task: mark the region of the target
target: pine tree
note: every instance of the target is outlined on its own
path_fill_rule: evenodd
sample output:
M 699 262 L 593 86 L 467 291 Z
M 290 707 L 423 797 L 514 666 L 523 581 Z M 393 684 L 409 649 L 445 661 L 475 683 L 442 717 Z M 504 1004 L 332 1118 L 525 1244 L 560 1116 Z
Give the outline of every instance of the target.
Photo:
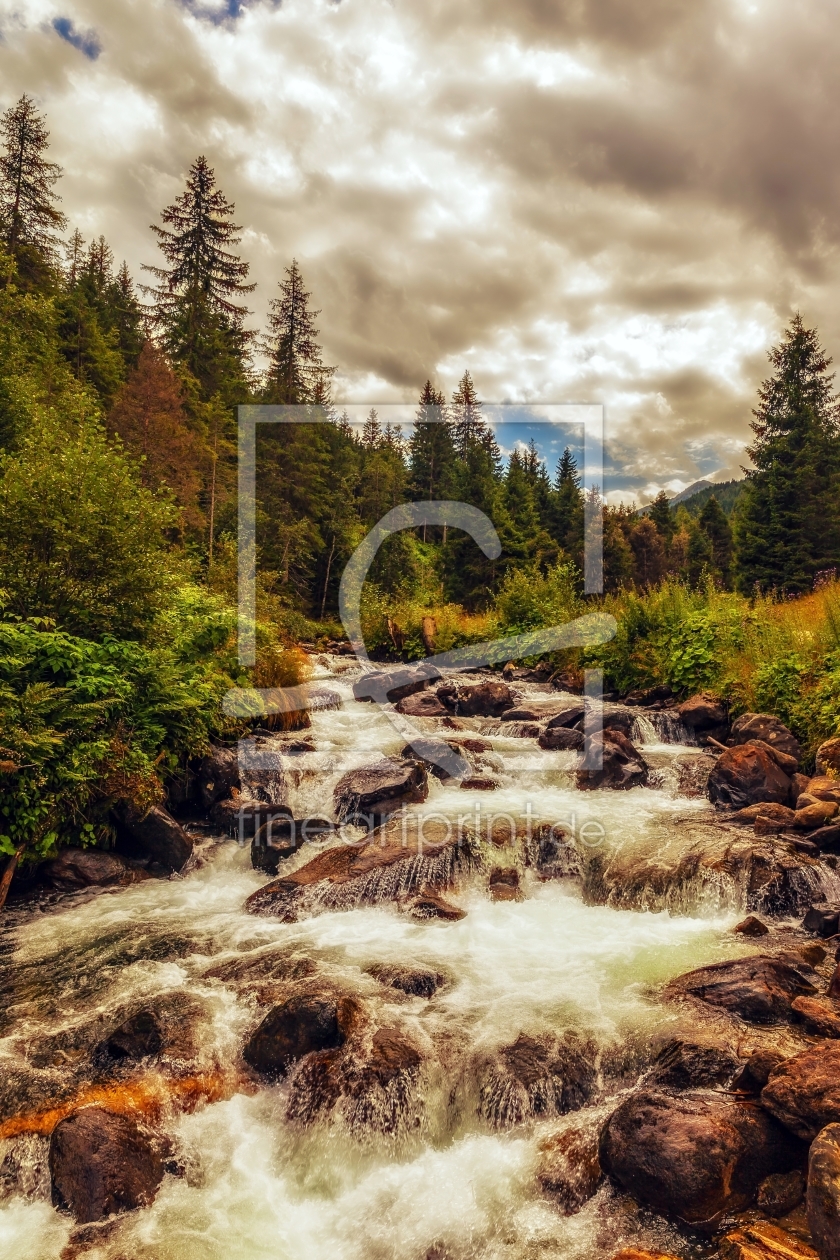
M 733 538 L 731 526 L 716 498 L 713 494 L 702 509 L 698 519 L 698 525 L 709 540 L 711 548 L 711 565 L 726 587 L 730 584 L 733 553 Z
M 578 563 L 582 564 L 584 524 L 584 497 L 576 463 L 570 449 L 566 447 L 557 466 L 551 533 L 560 547 L 575 559 Z
M 286 278 L 279 283 L 280 296 L 271 300 L 269 307 L 269 333 L 260 345 L 269 358 L 263 401 L 274 404 L 299 405 L 314 402 L 320 388 L 322 395 L 335 369 L 324 365 L 315 320 L 321 312 L 308 309 L 312 294 L 306 290 L 297 260 L 293 259 L 291 266 L 285 269 Z
M 660 490 L 649 509 L 649 517 L 653 522 L 657 530 L 667 546 L 670 542 L 675 530 L 675 523 L 668 496 L 664 490 Z
M 665 555 L 663 540 L 655 524 L 649 516 L 643 516 L 635 524 L 630 532 L 629 541 L 633 556 L 633 578 L 636 585 L 643 588 L 653 586 L 660 582 L 664 573 Z
M 257 287 L 245 282 L 250 268 L 230 248 L 239 244 L 241 228 L 232 222 L 235 206 L 227 200 L 204 156 L 200 156 L 189 169 L 185 190 L 175 202 L 163 210 L 161 217 L 165 226 L 152 225 L 168 267 L 143 266 L 156 278 L 156 286 L 141 286 L 153 299 L 152 319 L 173 362 L 180 364 L 198 381 L 203 398 L 208 399 L 217 393 L 239 402 L 247 393 L 247 349 L 252 336 L 243 327 L 248 310 L 235 300 Z
M 820 345 L 816 330 L 806 328 L 798 313 L 785 331 L 781 343 L 768 353 L 774 372 L 761 386 L 753 426 L 755 441 L 748 451 L 755 467 L 747 473 L 747 483 L 735 518 L 739 588 L 749 593 L 756 585 L 763 589 L 776 588 L 788 592 L 809 590 L 818 571 L 840 565 L 840 434 L 838 430 L 838 401 L 832 389 L 833 375 L 827 372 L 831 362 Z
M 691 585 L 697 585 L 711 572 L 713 564 L 713 547 L 710 538 L 697 521 L 692 520 L 689 526 L 689 533 L 685 564 L 684 575 Z
M 53 262 L 56 250 L 56 232 L 66 227 L 66 219 L 55 203 L 61 199 L 53 188 L 62 174 L 61 167 L 45 158 L 49 142 L 49 134 L 33 100 L 24 94 L 15 105 L 0 115 L 0 132 L 5 150 L 0 159 L 0 232 L 4 244 L 16 260 L 21 274 L 37 282 L 43 279 L 44 265 Z
M 378 414 L 375 408 L 371 408 L 364 423 L 361 440 L 364 447 L 369 451 L 373 451 L 379 448 L 383 440 L 383 436 Z
M 124 361 L 129 368 L 135 366 L 146 337 L 142 311 L 127 264 L 124 260 L 107 293 L 107 302 L 110 327 L 115 331 L 118 345 Z
M 80 281 L 85 265 L 85 240 L 79 229 L 75 228 L 68 241 L 64 242 L 65 264 L 65 276 L 68 287 L 73 288 Z
M 477 392 L 469 371 L 466 369 L 453 395 L 450 416 L 454 445 L 456 450 L 461 459 L 467 459 L 471 451 L 481 443 L 486 433 L 486 427 L 481 412 L 482 404 L 478 399 Z

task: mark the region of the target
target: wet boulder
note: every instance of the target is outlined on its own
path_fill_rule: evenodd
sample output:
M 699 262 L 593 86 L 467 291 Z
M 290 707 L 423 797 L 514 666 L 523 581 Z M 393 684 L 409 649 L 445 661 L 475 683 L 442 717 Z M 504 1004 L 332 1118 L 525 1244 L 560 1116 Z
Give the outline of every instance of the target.
M 422 968 L 382 964 L 376 964 L 369 968 L 369 974 L 382 984 L 412 997 L 431 998 L 446 981 L 446 977 L 441 973 Z
M 40 878 L 52 887 L 62 891 L 72 891 L 89 887 L 104 887 L 128 884 L 144 874 L 133 869 L 124 858 L 117 854 L 95 849 L 69 849 L 62 850 L 56 858 L 44 864 L 40 869 Z
M 757 1196 L 757 1207 L 769 1217 L 778 1218 L 786 1215 L 795 1209 L 803 1200 L 805 1189 L 805 1179 L 801 1170 L 795 1169 L 790 1172 L 773 1174 L 764 1180 L 760 1185 Z
M 840 1260 L 840 1123 L 832 1123 L 823 1128 L 813 1142 L 809 1154 L 807 1193 L 807 1218 L 813 1241 L 818 1251 L 820 1260 Z
M 624 790 L 646 783 L 648 775 L 648 767 L 641 755 L 629 739 L 618 730 L 605 728 L 602 732 L 587 739 L 576 773 L 577 786 L 581 790 L 594 790 L 602 788 Z
M 671 760 L 677 775 L 677 788 L 679 795 L 694 798 L 707 796 L 709 777 L 716 764 L 716 758 L 706 753 L 698 752 L 681 754 Z
M 728 1011 L 749 1023 L 766 1024 L 791 1022 L 794 1018 L 791 1005 L 794 998 L 816 996 L 818 975 L 805 961 L 789 956 L 784 958 L 767 955 L 757 956 L 712 964 L 685 974 L 671 983 L 670 991 L 691 996 L 709 1005 Z
M 828 801 L 815 801 L 806 804 L 800 808 L 798 801 L 793 824 L 796 829 L 806 831 L 814 831 L 827 825 L 837 815 L 838 807 L 836 803 Z
M 424 717 L 437 718 L 446 716 L 448 712 L 436 695 L 430 692 L 422 692 L 418 694 L 413 694 L 399 701 L 396 707 L 396 711 L 407 716 L 419 718 Z
M 350 771 L 341 778 L 334 788 L 333 797 L 336 816 L 339 822 L 366 826 L 370 829 L 388 815 L 407 805 L 424 801 L 429 793 L 426 768 L 416 761 L 383 759 L 374 765 Z
M 744 713 L 732 723 L 731 738 L 735 745 L 742 745 L 751 740 L 757 740 L 767 744 L 782 753 L 794 759 L 798 764 L 801 760 L 801 746 L 790 730 L 775 716 L 766 714 Z
M 146 1057 L 157 1055 L 163 1046 L 163 1032 L 160 1021 L 154 1010 L 142 1010 L 133 1014 L 109 1034 L 102 1046 L 102 1050 L 112 1059 L 140 1060 Z
M 491 900 L 496 901 L 519 901 L 523 899 L 519 871 L 515 868 L 496 868 L 489 873 L 488 890 Z
M 643 1204 L 698 1228 L 713 1228 L 725 1213 L 739 1212 L 753 1204 L 760 1184 L 771 1174 L 788 1171 L 801 1161 L 802 1146 L 761 1107 L 734 1099 L 722 1092 L 704 1091 L 668 1094 L 652 1090 L 640 1090 L 629 1096 L 614 1112 L 602 1131 L 599 1152 L 602 1169 Z
M 515 701 L 510 687 L 504 682 L 488 682 L 471 686 L 457 687 L 450 685 L 438 688 L 437 694 L 438 698 L 448 710 L 462 716 L 499 717 L 506 711 L 514 707 Z
M 280 862 L 296 853 L 302 845 L 322 838 L 335 830 L 335 825 L 329 820 L 317 818 L 295 819 L 284 813 L 275 813 L 265 808 L 262 816 L 267 820 L 260 825 L 253 838 L 251 848 L 251 862 L 253 869 L 261 870 L 271 874 L 277 874 Z
M 339 1047 L 344 1039 L 341 1031 L 337 998 L 330 996 L 301 994 L 271 1009 L 248 1039 L 243 1050 L 243 1059 L 261 1075 L 272 1077 L 285 1075 L 291 1065 L 306 1055 L 314 1052 Z
M 611 706 L 605 705 L 601 715 L 603 729 L 620 733 L 629 739 L 631 735 L 638 716 L 633 710 L 624 706 Z
M 675 1038 L 666 1044 L 657 1056 L 646 1077 L 647 1084 L 661 1088 L 681 1090 L 727 1084 L 736 1074 L 742 1063 L 726 1047 L 689 1043 Z
M 567 1129 L 544 1140 L 539 1145 L 540 1153 L 536 1177 L 541 1190 L 556 1203 L 564 1215 L 572 1215 L 579 1211 L 596 1193 L 603 1179 L 598 1153 L 598 1132 L 594 1129 Z
M 115 1113 L 100 1107 L 87 1107 L 60 1121 L 51 1134 L 49 1157 L 53 1201 L 56 1206 L 70 1211 L 80 1224 L 98 1221 L 117 1213 L 145 1206 L 153 1201 L 164 1175 L 164 1163 L 152 1137 L 144 1131 L 132 1117 Z
M 840 1038 L 840 1006 L 830 999 L 800 997 L 794 999 L 791 1005 L 795 1016 L 802 1022 L 809 1033 L 826 1038 Z
M 233 789 L 240 789 L 240 776 L 238 750 L 234 747 L 218 747 L 202 761 L 199 776 L 199 791 L 202 804 L 207 810 L 217 802 L 231 796 Z
M 573 728 L 583 721 L 586 711 L 583 703 L 574 703 L 563 707 L 560 711 L 555 711 L 546 724 L 546 730 L 552 730 L 559 728 Z
M 421 920 L 439 920 L 443 922 L 458 922 L 466 917 L 466 911 L 443 897 L 438 893 L 426 887 L 417 895 L 410 898 L 403 902 L 403 908 L 411 917 Z
M 709 692 L 702 692 L 691 697 L 680 705 L 677 711 L 683 724 L 693 731 L 709 730 L 723 726 L 727 721 L 727 713 L 726 706 L 720 698 Z
M 193 840 L 180 824 L 162 806 L 154 806 L 144 814 L 126 808 L 118 818 L 117 839 L 117 849 L 130 857 L 148 860 L 171 872 L 181 872 L 193 852 Z
M 582 730 L 560 726 L 553 728 L 549 726 L 539 734 L 538 741 L 540 747 L 545 750 L 558 751 L 579 751 L 583 749 L 584 743 L 584 736 Z
M 479 1114 L 496 1128 L 506 1128 L 536 1117 L 566 1114 L 581 1109 L 590 1099 L 596 1086 L 598 1054 L 595 1044 L 571 1030 L 558 1037 L 532 1037 L 521 1033 L 514 1043 L 503 1047 L 479 1069 L 480 1085 Z
M 840 1042 L 828 1041 L 787 1059 L 772 1071 L 761 1095 L 762 1106 L 792 1132 L 805 1141 L 812 1141 L 826 1125 L 840 1123 Z
M 437 818 L 424 819 L 421 815 L 393 820 L 361 844 L 339 844 L 322 852 L 296 870 L 268 883 L 248 898 L 246 908 L 250 913 L 275 916 L 292 922 L 303 914 L 325 909 L 349 909 L 357 905 L 400 900 L 427 891 L 451 886 L 461 874 L 477 864 L 477 854 L 469 836 L 461 835 L 457 827 Z
M 471 774 L 471 764 L 458 747 L 438 739 L 417 736 L 400 751 L 400 758 L 419 761 L 427 765 L 430 773 L 442 781 L 462 778 Z
M 729 749 L 718 758 L 708 780 L 708 794 L 712 803 L 727 805 L 739 810 L 756 803 L 773 802 L 787 804 L 791 793 L 791 779 L 784 773 L 770 753 L 754 745 L 744 744 Z
M 769 934 L 769 929 L 760 919 L 753 915 L 749 915 L 734 927 L 733 931 L 748 937 L 759 937 Z
M 735 823 L 739 825 L 753 825 L 758 817 L 766 818 L 777 822 L 783 827 L 792 827 L 795 817 L 795 811 L 788 806 L 780 803 L 772 802 L 761 802 L 741 808 L 728 818 L 727 822 Z
M 820 1260 L 815 1251 L 804 1241 L 798 1232 L 794 1234 L 766 1220 L 745 1221 L 720 1239 L 719 1260 Z
M 832 937 L 837 934 L 840 921 L 840 908 L 836 905 L 821 904 L 817 903 L 811 906 L 806 913 L 802 923 L 803 929 L 825 939 Z
M 767 1083 L 772 1072 L 785 1061 L 785 1056 L 775 1051 L 769 1050 L 760 1050 L 755 1052 L 748 1058 L 732 1083 L 732 1090 L 754 1094 L 759 1094 Z
M 364 675 L 353 684 L 353 696 L 358 701 L 371 701 L 396 703 L 427 689 L 432 681 L 440 679 L 441 675 L 437 669 L 428 665 L 402 666 L 390 670 L 376 671 Z

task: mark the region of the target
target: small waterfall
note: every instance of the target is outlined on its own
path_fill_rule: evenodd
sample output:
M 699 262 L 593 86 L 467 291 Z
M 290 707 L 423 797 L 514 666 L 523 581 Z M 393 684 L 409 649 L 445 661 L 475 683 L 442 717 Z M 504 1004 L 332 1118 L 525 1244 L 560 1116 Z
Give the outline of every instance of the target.
M 633 744 L 642 745 L 660 742 L 656 728 L 646 715 L 640 714 L 634 719 L 631 729 L 630 737 Z
M 650 742 L 659 742 L 669 744 L 697 745 L 697 740 L 695 734 L 680 719 L 676 710 L 661 710 L 652 712 L 645 718 L 641 719 L 651 726 L 654 732 L 654 739 Z
M 240 741 L 238 750 L 242 797 L 246 799 L 261 801 L 273 805 L 285 805 L 288 801 L 288 786 L 283 754 L 273 741 L 259 738 Z

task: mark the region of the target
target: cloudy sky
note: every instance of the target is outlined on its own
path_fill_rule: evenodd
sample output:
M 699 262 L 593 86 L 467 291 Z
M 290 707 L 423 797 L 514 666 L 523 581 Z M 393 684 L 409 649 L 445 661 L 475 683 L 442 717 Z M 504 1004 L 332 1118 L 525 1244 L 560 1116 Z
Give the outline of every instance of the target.
M 502 402 L 604 402 L 615 496 L 651 497 L 661 485 L 675 492 L 699 477 L 739 476 L 755 387 L 765 371 L 767 351 L 794 308 L 819 327 L 829 350 L 840 358 L 840 306 L 837 295 L 840 14 L 835 0 L 389 0 L 0 0 L 0 106 L 27 91 L 48 114 L 66 212 L 87 237 L 102 232 L 134 271 L 158 259 L 148 226 L 178 193 L 191 160 L 205 152 L 245 227 L 242 250 L 252 265 L 256 325 L 285 264 L 296 255 L 316 302 L 327 360 L 339 365 L 338 391 L 350 401 L 411 401 L 428 374 L 449 391 L 468 366 L 484 399 Z

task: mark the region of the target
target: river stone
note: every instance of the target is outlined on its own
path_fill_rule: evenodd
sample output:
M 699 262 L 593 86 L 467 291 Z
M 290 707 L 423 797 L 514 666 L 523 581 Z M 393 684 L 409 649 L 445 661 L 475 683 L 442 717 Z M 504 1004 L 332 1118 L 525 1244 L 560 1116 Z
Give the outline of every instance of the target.
M 805 931 L 810 932 L 824 939 L 832 937 L 838 932 L 838 925 L 840 925 L 840 909 L 837 905 L 815 904 L 808 909 L 801 926 Z
M 559 1038 L 547 1037 L 535 1038 L 521 1033 L 514 1043 L 503 1047 L 480 1068 L 480 1094 L 479 1111 L 482 1117 L 496 1128 L 506 1128 L 540 1116 L 560 1115 L 579 1110 L 589 1101 L 596 1086 L 598 1053 L 595 1044 L 570 1029 Z
M 830 999 L 800 997 L 793 1000 L 792 1009 L 805 1026 L 808 1033 L 827 1038 L 840 1038 L 840 1007 Z
M 628 738 L 619 731 L 611 728 L 605 728 L 603 732 L 592 736 L 588 739 L 576 773 L 578 790 L 596 790 L 602 788 L 625 790 L 647 782 L 648 767 L 641 755 Z M 598 767 L 599 758 L 602 764 Z
M 680 705 L 677 711 L 683 724 L 693 730 L 703 730 L 718 727 L 726 723 L 727 719 L 727 713 L 726 708 L 722 701 L 711 693 L 703 692 L 691 697 Z
M 40 869 L 40 877 L 53 887 L 63 891 L 72 891 L 87 887 L 103 887 L 126 884 L 137 878 L 139 873 L 132 869 L 121 855 L 94 849 L 69 849 L 62 850 L 56 858 L 44 864 Z
M 356 905 L 399 900 L 429 889 L 448 887 L 477 862 L 472 842 L 446 821 L 435 817 L 410 816 L 392 820 L 360 844 L 341 844 L 323 851 L 295 871 L 270 882 L 247 898 L 246 909 L 251 913 L 274 916 L 292 922 L 304 913 L 327 909 L 349 909 Z
M 772 1072 L 785 1061 L 785 1056 L 775 1051 L 769 1050 L 760 1050 L 753 1053 L 746 1062 L 732 1083 L 733 1090 L 759 1094 L 767 1083 Z
M 789 729 L 775 716 L 766 714 L 744 713 L 732 723 L 731 738 L 736 745 L 742 745 L 753 739 L 762 741 L 783 753 L 795 759 L 797 763 L 801 761 L 801 746 Z
M 598 1134 L 596 1129 L 568 1129 L 542 1141 L 539 1146 L 540 1153 L 536 1176 L 542 1191 L 554 1200 L 564 1215 L 571 1215 L 579 1211 L 595 1194 L 604 1178 L 598 1155 Z
M 786 804 L 790 796 L 791 788 L 790 780 L 770 754 L 755 745 L 745 744 L 729 749 L 719 757 L 709 777 L 708 788 L 709 797 L 712 802 L 731 806 L 737 809 L 759 802 L 775 802 Z
M 817 973 L 803 961 L 758 954 L 753 957 L 726 961 L 706 966 L 685 974 L 671 983 L 670 990 L 686 993 L 708 1004 L 728 1011 L 751 1023 L 769 1023 L 790 1022 L 793 1018 L 791 1003 L 795 997 L 816 995 Z
M 465 777 L 471 773 L 471 764 L 459 749 L 451 743 L 435 737 L 416 736 L 410 744 L 403 747 L 400 753 L 400 759 L 416 760 L 426 764 L 430 773 L 444 782 Z M 440 759 L 444 761 L 443 765 L 437 764 Z
M 811 1145 L 809 1156 L 807 1193 L 807 1217 L 813 1240 L 819 1252 L 820 1260 L 840 1260 L 840 1123 L 832 1123 L 823 1128 Z
M 775 746 L 761 739 L 751 738 L 744 742 L 750 746 L 762 749 L 770 754 L 785 774 L 791 777 L 796 773 L 799 762 L 798 758 L 783 752 L 781 748 Z M 792 791 L 792 799 L 794 795 Z
M 745 1210 L 754 1201 L 759 1184 L 772 1173 L 788 1171 L 801 1160 L 801 1146 L 760 1107 L 733 1099 L 722 1092 L 704 1091 L 670 1094 L 642 1089 L 625 1100 L 612 1115 L 601 1133 L 600 1160 L 603 1170 L 642 1203 L 696 1227 L 714 1226 L 724 1214 Z
M 688 1043 L 675 1038 L 667 1043 L 659 1053 L 646 1077 L 646 1083 L 657 1087 L 681 1090 L 726 1084 L 732 1080 L 741 1065 L 740 1061 L 726 1047 Z
M 736 925 L 733 931 L 748 937 L 760 937 L 769 934 L 769 930 L 765 924 L 755 916 L 750 915 Z
M 130 1116 L 116 1114 L 100 1107 L 87 1107 L 60 1121 L 53 1131 L 50 1142 L 49 1159 L 53 1201 L 56 1206 L 68 1209 L 80 1224 L 101 1220 L 115 1213 L 147 1205 L 153 1200 L 164 1175 L 163 1161 L 152 1140 Z
M 750 805 L 738 810 L 728 818 L 727 822 L 746 825 L 751 825 L 760 817 L 771 819 L 778 822 L 784 826 L 792 826 L 795 816 L 795 811 L 786 805 L 776 802 L 763 802 Z
M 147 1056 L 156 1055 L 162 1049 L 163 1041 L 161 1024 L 154 1011 L 144 1009 L 133 1014 L 111 1033 L 102 1046 L 105 1053 L 113 1059 L 139 1060 Z
M 316 995 L 298 995 L 275 1007 L 266 1015 L 247 1041 L 243 1050 L 243 1059 L 261 1075 L 272 1076 L 285 1075 L 292 1063 L 312 1052 L 334 1048 L 340 1045 L 343 1039 L 339 1025 L 338 1004 L 335 998 Z
M 760 1096 L 763 1106 L 797 1136 L 811 1142 L 825 1125 L 840 1123 L 840 1042 L 828 1041 L 786 1060 L 773 1070 Z
M 448 922 L 456 922 L 465 919 L 467 912 L 460 907 L 450 902 L 434 891 L 426 888 L 421 893 L 407 901 L 404 905 L 406 912 L 416 919 L 423 920 L 429 920 L 433 919 Z
M 766 1221 L 745 1222 L 721 1239 L 719 1253 L 720 1260 L 820 1260 L 816 1252 L 799 1236 Z
M 570 728 L 576 726 L 585 716 L 585 706 L 581 703 L 574 703 L 553 714 L 549 719 L 546 725 L 546 730 L 553 730 L 557 728 Z
M 434 718 L 446 716 L 448 711 L 441 703 L 435 694 L 428 692 L 422 692 L 417 694 L 412 694 L 398 702 L 396 709 L 399 713 L 412 717 L 425 717 Z
M 798 830 L 813 831 L 826 825 L 834 818 L 838 811 L 838 806 L 833 802 L 816 800 L 802 808 L 797 807 L 794 819 L 794 825 Z
M 500 717 L 506 711 L 513 708 L 515 703 L 513 694 L 507 684 L 500 682 L 488 682 L 473 686 L 457 687 L 450 685 L 438 688 L 437 695 L 440 701 L 451 711 L 463 716 Z
M 367 972 L 382 984 L 411 996 L 431 998 L 440 987 L 446 983 L 446 977 L 441 973 L 426 969 L 383 964 L 374 964 Z
M 384 759 L 374 765 L 350 771 L 341 778 L 334 788 L 333 797 L 335 812 L 339 822 L 360 824 L 359 819 L 370 829 L 376 822 L 406 805 L 424 801 L 428 794 L 427 773 L 423 765 L 413 761 Z
M 193 840 L 180 824 L 162 806 L 154 806 L 143 815 L 127 808 L 118 816 L 117 848 L 131 857 L 147 859 L 172 872 L 181 872 L 193 852 Z
M 562 726 L 554 727 L 548 726 L 538 737 L 539 746 L 544 750 L 561 751 L 579 751 L 583 749 L 584 743 L 584 736 L 582 730 Z
M 773 1174 L 761 1183 L 757 1196 L 757 1207 L 771 1217 L 776 1218 L 787 1215 L 801 1203 L 805 1193 L 805 1179 L 800 1169 L 795 1169 L 790 1172 Z
M 426 689 L 432 681 L 440 679 L 441 675 L 435 667 L 427 665 L 419 666 L 402 666 L 390 670 L 376 671 L 364 675 L 353 684 L 353 696 L 358 701 L 374 701 L 395 703 Z
M 209 809 L 215 802 L 229 797 L 234 789 L 240 787 L 238 748 L 218 747 L 202 761 L 199 773 L 199 792 L 202 805 Z

